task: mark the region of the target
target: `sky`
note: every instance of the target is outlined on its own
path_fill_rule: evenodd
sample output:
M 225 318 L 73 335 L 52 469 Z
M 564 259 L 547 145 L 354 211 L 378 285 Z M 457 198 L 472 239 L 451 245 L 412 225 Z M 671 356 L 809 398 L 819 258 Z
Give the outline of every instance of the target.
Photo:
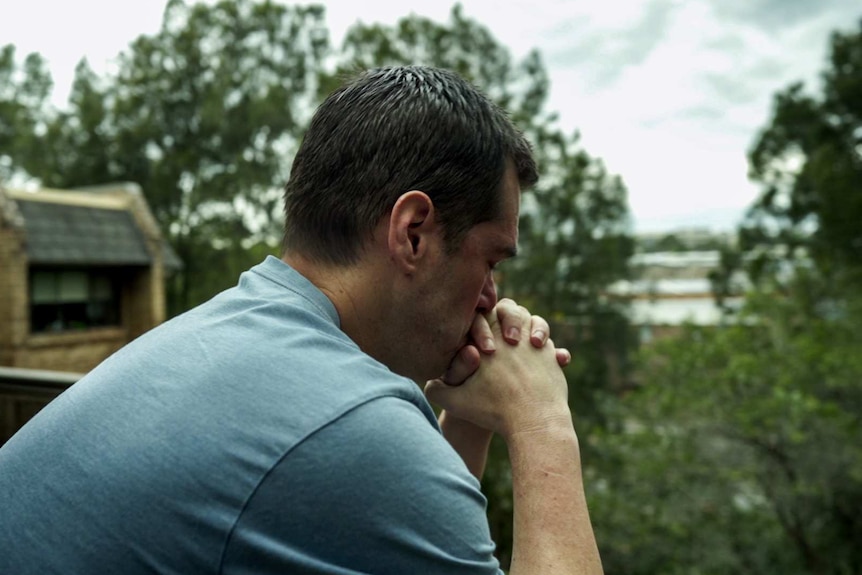
M 758 187 L 748 180 L 746 152 L 769 120 L 773 94 L 800 80 L 815 92 L 828 55 L 828 42 L 831 31 L 858 29 L 862 14 L 862 2 L 851 0 L 461 0 L 464 14 L 481 22 L 519 59 L 535 48 L 542 54 L 552 85 L 547 109 L 558 112 L 560 126 L 567 131 L 580 131 L 583 147 L 626 182 L 635 231 L 657 232 L 683 228 L 708 228 L 718 232 L 731 230 L 757 196 Z M 166 0 L 0 0 L 0 45 L 15 44 L 18 56 L 37 51 L 47 59 L 55 82 L 54 100 L 60 105 L 66 101 L 76 63 L 84 56 L 98 73 L 108 70 L 114 57 L 139 35 L 157 32 Z M 446 0 L 324 0 L 332 44 L 339 46 L 346 30 L 356 21 L 393 23 L 410 12 L 441 21 L 447 20 L 452 4 Z

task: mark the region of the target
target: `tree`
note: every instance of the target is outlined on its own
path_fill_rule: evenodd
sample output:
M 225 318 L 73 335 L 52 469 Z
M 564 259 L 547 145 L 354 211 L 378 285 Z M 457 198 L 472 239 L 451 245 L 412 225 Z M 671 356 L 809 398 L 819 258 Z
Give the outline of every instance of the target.
M 862 286 L 862 179 L 862 24 L 861 20 L 857 30 L 832 33 L 829 56 L 821 76 L 821 94 L 808 94 L 803 83 L 796 83 L 775 94 L 771 119 L 758 135 L 749 153 L 750 177 L 763 187 L 760 195 L 748 211 L 738 231 L 738 248 L 723 248 L 720 267 L 710 276 L 720 304 L 729 296 L 742 294 L 748 284 L 782 284 L 792 278 L 797 268 L 812 268 L 835 284 L 830 298 L 841 300 L 840 290 Z
M 284 6 L 270 1 L 223 0 L 215 4 L 186 4 L 181 0 L 171 0 L 166 8 L 161 29 L 155 35 L 138 37 L 120 57 L 117 74 L 98 79 L 84 62 L 79 65 L 68 110 L 50 123 L 42 157 L 32 158 L 24 166 L 48 186 L 71 187 L 120 180 L 139 182 L 155 215 L 185 265 L 169 294 L 172 313 L 191 307 L 235 280 L 222 275 L 218 283 L 201 290 L 201 279 L 208 273 L 201 264 L 214 249 L 238 254 L 255 242 L 272 239 L 289 157 L 309 114 L 316 75 L 329 44 L 321 7 Z
M 42 144 L 39 153 L 20 158 L 20 164 L 47 186 L 62 188 L 106 183 L 122 176 L 117 174 L 115 142 L 116 130 L 112 127 L 106 83 L 93 72 L 86 60 L 82 60 L 77 66 L 67 109 L 54 113 L 45 119 L 46 131 L 40 139 Z
M 0 182 L 12 176 L 18 166 L 15 161 L 18 157 L 37 153 L 37 132 L 43 128 L 42 122 L 46 112 L 47 100 L 53 84 L 44 59 L 37 54 L 29 54 L 21 67 L 16 62 L 14 45 L 7 45 L 0 49 Z
M 763 192 L 750 210 L 740 231 L 741 249 L 750 255 L 750 270 L 755 280 L 779 272 L 783 261 L 809 257 L 822 273 L 830 274 L 833 269 L 862 269 L 862 164 L 862 20 L 858 30 L 832 34 L 827 68 L 822 73 L 822 95 L 808 95 L 800 82 L 775 95 L 772 119 L 757 139 L 749 155 L 752 178 L 763 185 Z

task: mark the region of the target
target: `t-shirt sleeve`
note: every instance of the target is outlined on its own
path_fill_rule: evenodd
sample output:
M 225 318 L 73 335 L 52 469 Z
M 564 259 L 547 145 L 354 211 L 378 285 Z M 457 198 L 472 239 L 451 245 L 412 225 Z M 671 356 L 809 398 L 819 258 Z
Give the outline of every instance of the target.
M 268 573 L 485 574 L 500 574 L 486 516 L 486 502 L 477 482 L 451 447 L 416 406 L 400 398 L 386 397 L 367 402 L 313 433 L 283 457 L 262 482 L 239 517 L 225 549 L 222 573 Z

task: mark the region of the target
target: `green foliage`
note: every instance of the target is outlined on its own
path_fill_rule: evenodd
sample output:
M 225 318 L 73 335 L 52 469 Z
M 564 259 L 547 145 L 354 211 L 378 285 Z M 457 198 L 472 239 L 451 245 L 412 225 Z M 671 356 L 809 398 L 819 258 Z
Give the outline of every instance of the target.
M 29 54 L 21 66 L 16 62 L 14 45 L 5 45 L 0 50 L 0 182 L 12 176 L 18 166 L 16 160 L 20 156 L 38 153 L 38 140 L 37 131 L 43 128 L 42 122 L 47 111 L 47 100 L 53 84 L 44 59 L 37 54 Z
M 759 136 L 750 153 L 751 176 L 763 185 L 763 192 L 751 209 L 740 231 L 741 248 L 752 256 L 750 271 L 755 280 L 778 273 L 784 260 L 809 256 L 824 274 L 836 267 L 862 268 L 862 166 L 862 20 L 858 30 L 833 34 L 828 64 L 822 75 L 822 95 L 808 95 L 801 84 L 795 84 L 775 96 L 773 118 Z
M 862 571 L 862 555 L 857 544 L 862 536 L 862 523 L 856 511 L 862 507 L 862 364 L 862 301 L 854 294 L 837 307 L 824 306 L 823 294 L 836 291 L 811 275 L 800 275 L 787 293 L 765 292 L 752 295 L 747 309 L 735 326 L 721 329 L 687 327 L 680 338 L 668 341 L 652 350 L 643 369 L 647 386 L 622 401 L 620 416 L 627 424 L 622 430 L 597 436 L 596 452 L 602 454 L 605 474 L 590 481 L 592 510 L 608 573 L 792 573 L 843 574 Z
M 116 128 L 111 121 L 105 83 L 101 81 L 89 66 L 86 60 L 82 60 L 76 68 L 68 108 L 54 115 L 47 120 L 46 132 L 37 153 L 20 158 L 20 164 L 31 173 L 40 177 L 44 186 L 61 188 L 102 184 L 123 179 L 121 169 L 116 163 Z

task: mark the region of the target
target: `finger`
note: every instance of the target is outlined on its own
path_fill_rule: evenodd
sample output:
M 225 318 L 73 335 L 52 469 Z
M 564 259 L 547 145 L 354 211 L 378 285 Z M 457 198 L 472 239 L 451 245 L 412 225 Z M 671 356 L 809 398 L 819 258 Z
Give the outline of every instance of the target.
M 540 348 L 544 346 L 549 336 L 550 330 L 549 325 L 545 319 L 537 315 L 533 315 L 531 319 L 530 336 L 530 340 L 534 347 Z
M 513 301 L 509 299 L 502 299 L 498 304 L 496 309 L 504 340 L 511 344 L 516 344 L 522 339 L 522 331 L 529 328 L 530 320 L 530 314 L 523 306 L 519 306 Z
M 563 348 L 556 348 L 555 352 L 557 361 L 560 367 L 566 367 L 570 363 L 572 358 L 571 354 L 567 349 Z
M 458 352 L 444 375 L 441 379 L 443 383 L 452 386 L 460 385 L 478 369 L 480 362 L 480 352 L 474 345 L 466 345 Z
M 493 333 L 487 318 L 481 314 L 477 314 L 470 329 L 470 338 L 475 345 L 482 353 L 491 354 L 497 349 L 494 341 Z

